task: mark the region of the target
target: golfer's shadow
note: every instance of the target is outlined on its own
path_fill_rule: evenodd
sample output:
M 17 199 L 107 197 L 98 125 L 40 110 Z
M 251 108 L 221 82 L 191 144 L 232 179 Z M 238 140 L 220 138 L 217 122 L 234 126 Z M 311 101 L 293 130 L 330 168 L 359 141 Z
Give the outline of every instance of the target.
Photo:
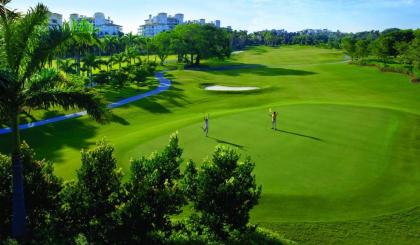
M 240 145 L 230 142 L 219 139 L 209 136 L 207 137 L 214 140 L 219 144 L 224 144 L 236 147 L 240 149 L 244 149 L 245 147 L 241 145 Z
M 284 130 L 276 129 L 276 131 L 284 133 L 298 136 L 303 137 L 314 140 L 319 141 L 323 141 L 322 139 L 315 137 L 301 134 L 297 133 Z

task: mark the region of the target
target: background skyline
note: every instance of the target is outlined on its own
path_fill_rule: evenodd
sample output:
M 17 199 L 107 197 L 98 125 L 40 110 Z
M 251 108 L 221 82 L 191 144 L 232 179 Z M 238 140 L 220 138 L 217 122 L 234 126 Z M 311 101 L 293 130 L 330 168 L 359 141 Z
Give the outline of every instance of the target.
M 137 33 L 137 29 L 150 14 L 155 15 L 160 12 L 165 12 L 171 15 L 179 12 L 184 14 L 186 20 L 205 18 L 207 22 L 217 19 L 221 20 L 223 26 L 232 26 L 232 29 L 254 31 L 268 29 L 284 29 L 288 31 L 297 31 L 305 29 L 320 29 L 339 30 L 345 32 L 354 32 L 370 30 L 382 30 L 394 27 L 405 29 L 411 28 L 413 29 L 420 28 L 420 0 L 323 0 L 233 0 L 229 1 L 215 0 L 206 2 L 190 0 L 180 0 L 176 1 L 166 0 L 153 1 L 133 0 L 122 0 L 118 1 L 108 0 L 60 0 L 14 0 L 9 6 L 23 12 L 41 2 L 48 6 L 51 12 L 61 13 L 66 21 L 71 13 L 76 13 L 91 16 L 96 12 L 103 12 L 106 16 L 110 16 L 115 23 L 123 26 L 123 31 Z

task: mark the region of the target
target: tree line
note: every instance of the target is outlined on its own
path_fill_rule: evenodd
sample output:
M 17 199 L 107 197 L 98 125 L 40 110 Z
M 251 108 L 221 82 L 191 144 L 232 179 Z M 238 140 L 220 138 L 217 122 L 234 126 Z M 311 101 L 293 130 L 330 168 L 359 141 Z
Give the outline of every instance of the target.
M 414 69 L 420 70 L 420 29 L 412 30 L 389 29 L 384 31 L 377 36 L 372 36 L 368 35 L 364 36 L 356 35 L 349 35 L 342 39 L 342 46 L 346 53 L 355 61 L 359 61 L 358 63 L 363 64 L 363 59 L 371 57 L 379 59 L 385 66 L 389 63 L 394 62 L 405 65 L 412 74 Z
M 249 158 L 239 162 L 240 156 L 234 149 L 218 145 L 210 159 L 203 162 L 199 168 L 192 160 L 187 161 L 185 171 L 180 171 L 183 163 L 182 150 L 179 146 L 178 136 L 174 134 L 170 138 L 168 145 L 161 151 L 146 157 L 131 159 L 131 169 L 127 181 L 123 181 L 124 173 L 117 166 L 117 162 L 114 156 L 114 147 L 104 140 L 98 141 L 95 148 L 81 151 L 81 166 L 77 171 L 76 180 L 65 181 L 54 175 L 53 164 L 44 160 L 37 160 L 34 151 L 24 142 L 21 148 L 22 154 L 27 212 L 27 232 L 24 241 L 33 244 L 73 244 L 80 240 L 91 244 L 180 244 L 206 244 L 210 243 L 219 244 L 231 243 L 236 245 L 253 238 L 250 236 L 259 236 L 257 242 L 266 237 L 249 224 L 249 212 L 257 204 L 261 194 L 261 186 L 257 185 L 253 170 L 256 164 Z M 12 197 L 12 166 L 10 157 L 0 154 L 0 201 L 2 205 L 0 212 L 0 237 L 3 241 L 10 236 Z M 189 218 L 174 220 L 173 217 L 181 213 L 189 205 Z
M 86 83 L 96 84 L 101 83 L 114 83 L 122 87 L 128 82 L 144 82 L 148 76 L 152 76 L 158 64 L 163 66 L 170 55 L 176 55 L 178 63 L 186 64 L 188 66 L 199 66 L 202 59 L 214 58 L 223 59 L 229 57 L 231 52 L 231 34 L 227 30 L 210 25 L 189 24 L 179 25 L 172 31 L 162 32 L 151 38 L 130 34 L 119 36 L 106 36 L 98 39 L 92 25 L 83 19 L 78 23 L 74 22 L 72 26 L 65 22 L 58 32 L 65 28 L 74 31 L 81 31 L 92 34 L 81 37 L 61 47 L 59 51 L 50 56 L 48 64 L 52 67 L 53 60 L 56 60 L 56 68 L 70 75 L 82 76 L 86 78 Z
M 116 62 L 120 63 L 125 62 L 132 63 L 138 61 L 138 63 L 146 62 L 150 62 L 150 55 L 158 57 L 160 65 L 164 64 L 169 55 L 176 55 L 178 58 L 178 62 L 193 65 L 199 65 L 202 59 L 211 58 L 218 58 L 223 59 L 230 56 L 231 50 L 231 33 L 226 29 L 222 28 L 218 28 L 212 25 L 185 24 L 176 26 L 173 30 L 162 32 L 153 37 L 144 37 L 130 33 L 120 36 L 106 36 L 102 38 L 95 38 L 94 34 L 91 39 L 73 43 L 63 48 L 60 54 L 56 54 L 55 58 L 59 59 L 66 58 L 74 58 L 74 65 L 80 65 L 81 58 L 90 55 L 111 57 L 109 63 Z M 82 20 L 81 22 L 75 24 L 86 29 L 93 28 L 87 21 Z M 78 66 L 77 73 L 79 74 L 80 68 Z M 64 28 L 69 23 L 64 23 Z M 146 56 L 145 60 L 140 56 Z
M 283 30 L 267 30 L 250 33 L 246 31 L 236 31 L 236 30 L 232 32 L 232 49 L 237 50 L 243 49 L 248 46 L 264 45 L 269 46 L 292 45 L 304 45 L 319 46 L 329 48 L 340 48 L 341 40 L 346 34 L 339 31 L 334 32 L 327 30 L 315 30 L 310 29 L 297 32 L 290 32 Z

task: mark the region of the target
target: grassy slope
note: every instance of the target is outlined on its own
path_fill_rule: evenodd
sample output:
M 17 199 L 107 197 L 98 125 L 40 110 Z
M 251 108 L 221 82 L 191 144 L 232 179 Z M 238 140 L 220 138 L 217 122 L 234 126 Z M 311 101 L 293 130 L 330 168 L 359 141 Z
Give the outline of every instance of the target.
M 127 170 L 129 165 L 129 159 L 159 148 L 165 144 L 170 133 L 179 129 L 182 143 L 185 148 L 185 158 L 192 158 L 199 162 L 210 153 L 212 148 L 219 143 L 235 145 L 254 158 L 257 163 L 256 175 L 264 193 L 261 203 L 253 212 L 253 221 L 286 232 L 286 237 L 299 240 L 299 236 L 319 236 L 320 241 L 343 241 L 350 238 L 336 237 L 335 229 L 354 229 L 358 235 L 367 227 L 353 222 L 345 222 L 344 226 L 334 226 L 335 222 L 360 219 L 393 212 L 418 205 L 420 201 L 420 170 L 418 165 L 420 150 L 420 99 L 420 86 L 410 83 L 408 77 L 397 74 L 381 73 L 374 68 L 352 66 L 341 63 L 343 56 L 342 52 L 306 47 L 286 47 L 278 49 L 258 48 L 235 56 L 230 62 L 237 64 L 260 64 L 265 67 L 244 70 L 216 71 L 174 71 L 167 74 L 174 80 L 174 87 L 168 92 L 115 110 L 118 120 L 102 127 L 85 118 L 63 122 L 26 131 L 22 134 L 40 154 L 57 162 L 56 169 L 58 174 L 66 178 L 71 178 L 79 164 L 79 150 L 92 144 L 99 138 L 106 136 L 116 147 L 116 153 L 120 165 Z M 202 90 L 204 84 L 259 86 L 261 91 L 243 94 L 233 93 L 206 92 Z M 280 111 L 280 131 L 275 133 L 269 130 L 268 107 Z M 202 138 L 200 130 L 202 116 L 209 111 L 211 117 L 211 139 Z M 0 149 L 7 150 L 8 136 L 0 136 Z M 208 62 L 213 65 L 220 62 Z

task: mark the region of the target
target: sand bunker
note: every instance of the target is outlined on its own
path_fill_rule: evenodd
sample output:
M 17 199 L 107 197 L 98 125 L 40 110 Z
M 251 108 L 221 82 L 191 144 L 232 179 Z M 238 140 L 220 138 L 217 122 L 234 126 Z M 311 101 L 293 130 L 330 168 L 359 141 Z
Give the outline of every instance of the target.
M 248 91 L 261 89 L 257 87 L 234 87 L 224 86 L 216 85 L 214 86 L 209 86 L 205 88 L 205 90 L 214 91 Z
M 239 54 L 245 51 L 234 51 L 230 54 Z

